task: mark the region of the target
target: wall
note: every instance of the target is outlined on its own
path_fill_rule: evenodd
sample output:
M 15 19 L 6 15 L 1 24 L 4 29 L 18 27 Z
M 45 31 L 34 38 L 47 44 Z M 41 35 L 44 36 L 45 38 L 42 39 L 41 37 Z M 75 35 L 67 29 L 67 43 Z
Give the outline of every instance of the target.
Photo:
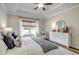
M 58 15 L 52 16 L 52 18 L 50 18 L 45 21 L 44 30 L 48 32 L 51 30 L 51 26 L 53 22 L 55 22 L 59 20 L 64 20 L 69 27 L 70 27 L 70 31 L 72 34 L 72 46 L 77 47 L 75 48 L 79 48 L 79 26 L 78 28 L 79 24 L 79 6 L 76 7 L 71 9 L 70 9 Z
M 17 33 L 18 35 L 19 33 L 19 21 L 18 16 L 10 15 L 8 15 L 8 17 L 7 26 L 12 28 L 12 31 Z
M 0 3 L 0 27 L 5 27 L 7 23 L 7 13 L 3 8 Z
M 42 19 L 40 20 L 39 21 L 39 32 L 43 32 L 44 30 L 44 20 Z
M 18 35 L 20 31 L 19 24 L 19 20 L 18 16 L 12 15 L 8 15 L 8 19 L 7 24 L 8 22 L 7 26 L 12 28 L 12 31 L 16 32 Z M 42 32 L 44 29 L 43 24 L 43 20 L 39 20 L 39 32 Z

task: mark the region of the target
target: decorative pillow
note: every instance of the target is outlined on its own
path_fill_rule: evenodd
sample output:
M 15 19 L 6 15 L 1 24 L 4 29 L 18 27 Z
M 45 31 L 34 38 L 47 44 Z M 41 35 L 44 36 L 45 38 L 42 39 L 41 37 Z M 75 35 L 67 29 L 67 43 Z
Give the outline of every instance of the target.
M 21 46 L 21 42 L 18 40 L 14 40 L 14 43 L 16 47 L 20 47 Z
M 14 43 L 12 38 L 7 35 L 4 35 L 3 39 L 8 48 L 10 49 L 14 48 Z
M 8 48 L 2 39 L 0 39 L 0 54 L 5 54 Z
M 7 35 L 7 32 L 6 31 L 2 31 L 1 34 L 2 36 Z
M 3 39 L 3 37 L 0 31 L 0 39 Z
M 15 32 L 13 32 L 12 35 L 14 38 L 15 40 L 17 38 L 17 34 L 16 36 Z
M 13 41 L 14 39 L 14 37 L 13 37 L 11 32 L 8 32 L 7 34 Z
M 14 43 L 16 47 L 20 47 L 21 46 L 21 42 L 20 37 L 17 37 L 14 41 Z

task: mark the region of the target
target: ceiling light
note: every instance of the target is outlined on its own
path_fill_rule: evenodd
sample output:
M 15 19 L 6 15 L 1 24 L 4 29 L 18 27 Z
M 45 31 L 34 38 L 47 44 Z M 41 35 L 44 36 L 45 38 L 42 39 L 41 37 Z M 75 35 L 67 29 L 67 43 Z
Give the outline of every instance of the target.
M 37 5 L 39 6 L 37 7 L 41 8 L 45 6 L 41 3 Z

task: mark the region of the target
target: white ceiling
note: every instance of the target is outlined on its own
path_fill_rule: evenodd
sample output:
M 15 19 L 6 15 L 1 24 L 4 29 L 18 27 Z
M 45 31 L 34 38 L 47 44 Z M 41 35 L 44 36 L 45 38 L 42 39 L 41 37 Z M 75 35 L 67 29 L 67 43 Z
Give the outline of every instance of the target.
M 37 6 L 32 3 L 4 3 L 3 5 L 7 8 L 8 12 L 8 14 L 16 15 L 25 17 L 39 19 L 43 19 L 49 16 L 47 15 L 51 15 L 50 16 L 62 11 L 77 5 L 79 5 L 78 3 L 62 3 L 64 4 L 58 3 L 54 3 L 51 5 L 46 7 L 46 10 L 44 11 L 40 8 L 36 10 L 33 9 Z

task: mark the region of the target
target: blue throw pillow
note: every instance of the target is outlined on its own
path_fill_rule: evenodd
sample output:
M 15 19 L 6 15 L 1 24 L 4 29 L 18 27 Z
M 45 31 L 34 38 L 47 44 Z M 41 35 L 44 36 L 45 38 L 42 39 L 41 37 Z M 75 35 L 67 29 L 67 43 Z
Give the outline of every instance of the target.
M 12 38 L 7 35 L 4 35 L 3 40 L 9 49 L 15 48 L 13 47 L 15 46 L 13 41 Z
M 14 38 L 15 40 L 17 38 L 17 34 L 16 36 L 15 32 L 13 32 L 12 35 Z
M 1 35 L 4 36 L 4 32 L 1 32 Z

